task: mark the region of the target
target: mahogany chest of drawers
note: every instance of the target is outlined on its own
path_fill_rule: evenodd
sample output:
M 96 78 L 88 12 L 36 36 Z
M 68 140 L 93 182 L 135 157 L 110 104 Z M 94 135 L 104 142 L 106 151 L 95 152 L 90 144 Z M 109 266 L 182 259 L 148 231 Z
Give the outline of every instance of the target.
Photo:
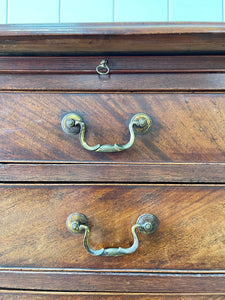
M 1 222 L 0 241 L 0 299 L 211 299 L 225 299 L 225 26 L 220 24 L 144 24 L 72 24 L 56 26 L 2 25 L 0 33 L 0 141 L 1 176 L 0 218 Z

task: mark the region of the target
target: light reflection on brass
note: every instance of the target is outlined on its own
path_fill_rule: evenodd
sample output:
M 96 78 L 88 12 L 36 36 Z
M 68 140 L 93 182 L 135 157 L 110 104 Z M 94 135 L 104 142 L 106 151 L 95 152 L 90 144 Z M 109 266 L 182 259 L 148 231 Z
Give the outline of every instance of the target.
M 131 230 L 133 237 L 134 241 L 131 247 L 127 248 L 121 248 L 123 247 L 115 248 L 105 248 L 107 249 L 102 248 L 98 250 L 94 250 L 90 247 L 89 242 L 90 229 L 89 228 L 87 218 L 83 214 L 77 213 L 73 213 L 68 217 L 66 222 L 67 228 L 71 233 L 82 233 L 84 230 L 84 238 L 83 243 L 85 248 L 87 252 L 94 256 L 109 256 L 113 257 L 117 256 L 121 256 L 135 252 L 139 244 L 136 232 L 135 231 L 137 228 L 141 233 L 148 234 L 152 234 L 157 230 L 159 222 L 156 216 L 149 214 L 145 214 L 140 216 L 137 220 L 136 224 L 132 226 Z

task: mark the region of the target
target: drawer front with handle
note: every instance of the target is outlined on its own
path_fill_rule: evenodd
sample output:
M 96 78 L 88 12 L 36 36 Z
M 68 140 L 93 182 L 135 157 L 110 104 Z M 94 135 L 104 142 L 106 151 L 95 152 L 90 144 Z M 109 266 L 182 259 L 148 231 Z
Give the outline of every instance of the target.
M 2 162 L 30 161 L 53 162 L 122 162 L 153 163 L 157 162 L 167 163 L 202 163 L 206 162 L 210 163 L 225 162 L 225 99 L 223 94 L 113 94 L 92 94 L 44 93 L 1 93 L 0 130 L 1 147 L 0 158 Z M 80 131 L 81 145 L 78 135 L 68 133 L 77 133 Z M 140 114 L 141 117 L 135 119 L 135 114 Z M 144 134 L 133 136 L 137 133 Z M 114 151 L 120 153 L 108 153 Z
M 212 269 L 221 270 L 225 268 L 225 250 L 224 246 L 225 230 L 224 220 L 225 216 L 225 185 L 213 186 L 193 185 L 189 186 L 177 185 L 81 185 L 54 185 L 30 185 L 1 186 L 1 241 L 5 242 L 0 244 L 0 265 L 5 267 L 66 268 L 117 269 L 168 269 L 201 270 Z M 135 248 L 134 244 L 139 242 L 139 246 L 135 251 L 128 251 L 132 254 L 115 257 L 107 257 L 101 256 L 105 249 L 112 248 L 118 253 L 118 248 Z M 146 218 L 142 224 L 148 224 L 151 234 L 143 234 L 142 228 L 134 225 L 139 217 L 148 214 L 152 215 L 149 222 Z M 86 216 L 86 222 L 81 221 L 77 228 L 73 220 L 67 218 L 73 213 L 80 213 Z M 83 245 L 84 233 L 89 234 L 84 241 L 85 247 L 91 254 L 86 252 Z M 100 256 L 93 256 L 92 250 L 96 250 Z M 81 233 L 75 234 L 71 233 L 74 229 Z M 135 235 L 131 233 L 131 227 Z M 83 224 L 83 228 L 78 227 Z

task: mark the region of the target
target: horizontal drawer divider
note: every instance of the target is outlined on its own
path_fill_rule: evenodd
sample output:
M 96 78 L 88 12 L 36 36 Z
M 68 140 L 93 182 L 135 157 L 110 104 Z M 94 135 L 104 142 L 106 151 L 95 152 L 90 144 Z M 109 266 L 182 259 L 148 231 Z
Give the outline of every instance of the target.
M 41 299 L 58 299 L 62 300 L 63 299 L 68 300 L 67 296 L 68 297 L 77 297 L 72 299 L 89 299 L 89 297 L 94 297 L 91 299 L 99 299 L 100 296 L 102 300 L 103 299 L 118 299 L 115 297 L 121 297 L 120 300 L 125 299 L 139 299 L 143 300 L 143 297 L 148 297 L 148 299 L 164 299 L 166 300 L 168 296 L 173 298 L 168 299 L 177 299 L 174 297 L 178 296 L 182 297 L 187 296 L 189 300 L 194 299 L 189 297 L 195 296 L 195 299 L 205 299 L 204 296 L 211 296 L 211 300 L 212 299 L 218 300 L 218 295 L 224 295 L 224 293 L 162 293 L 150 293 L 136 292 L 132 293 L 128 292 L 122 293 L 124 292 L 86 292 L 52 291 L 30 290 L 29 289 L 25 290 L 11 289 L 0 289 L 0 293 L 3 293 L 3 296 L 8 296 L 8 295 L 12 296 L 17 297 L 25 296 L 30 298 L 24 298 L 27 299 L 34 299 L 33 296 L 41 296 Z M 14 299 L 20 299 L 19 297 Z
M 74 271 L 68 270 L 60 271 L 25 271 L 21 269 L 16 271 L 0 271 L 0 275 L 1 287 L 7 289 L 21 289 L 53 291 L 61 290 L 62 291 L 69 291 L 116 292 L 138 292 L 141 290 L 142 292 L 161 293 L 166 293 L 170 292 L 177 293 L 225 293 L 225 273 L 209 274 L 197 274 L 151 273 L 139 273 L 107 272 Z M 87 284 L 88 281 L 92 284 Z
M 168 163 L 131 164 L 127 163 L 122 164 L 116 163 L 61 163 L 57 164 L 43 163 L 2 163 L 0 166 L 0 181 L 5 182 L 33 182 L 37 181 L 44 182 L 71 182 L 69 181 L 84 182 L 86 181 L 91 182 L 132 182 L 161 183 L 165 182 L 202 183 L 206 182 L 209 183 L 225 183 L 225 163 L 183 163 Z
M 23 272 L 76 272 L 97 273 L 114 273 L 118 274 L 119 273 L 123 274 L 124 273 L 134 273 L 141 274 L 139 273 L 154 274 L 158 274 L 175 275 L 173 274 L 186 275 L 197 274 L 201 275 L 206 274 L 204 275 L 213 274 L 218 275 L 225 274 L 225 270 L 194 270 L 166 269 L 97 269 L 65 268 L 31 268 L 25 267 L 21 268 L 13 267 L 0 267 L 0 272 L 6 272 L 10 271 Z

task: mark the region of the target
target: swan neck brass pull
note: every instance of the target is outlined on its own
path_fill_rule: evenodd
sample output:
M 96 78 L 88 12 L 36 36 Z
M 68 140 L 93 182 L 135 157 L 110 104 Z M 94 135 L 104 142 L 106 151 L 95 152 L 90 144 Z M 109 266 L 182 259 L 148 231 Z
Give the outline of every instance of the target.
M 89 243 L 89 239 L 90 231 L 88 224 L 87 219 L 83 214 L 77 213 L 72 213 L 67 219 L 66 225 L 68 230 L 72 233 L 82 233 L 84 230 L 84 238 L 83 243 L 85 248 L 87 252 L 94 256 L 110 256 L 112 257 L 117 256 L 121 256 L 135 252 L 139 244 L 137 235 L 135 230 L 138 229 L 141 233 L 148 234 L 152 234 L 157 230 L 159 222 L 156 216 L 149 214 L 145 214 L 140 216 L 137 220 L 136 224 L 132 226 L 131 230 L 133 237 L 134 241 L 131 247 L 127 248 L 121 248 L 123 247 L 115 248 L 105 248 L 107 249 L 102 248 L 98 250 L 94 250 L 90 247 Z
M 65 115 L 61 123 L 62 128 L 65 133 L 70 134 L 75 134 L 79 133 L 80 143 L 86 150 L 98 152 L 117 152 L 125 150 L 130 148 L 133 144 L 135 140 L 135 133 L 140 134 L 146 134 L 150 130 L 152 122 L 150 117 L 144 113 L 140 113 L 133 116 L 130 121 L 129 125 L 130 139 L 126 144 L 122 145 L 116 144 L 112 145 L 108 144 L 102 145 L 98 144 L 94 146 L 90 146 L 86 143 L 85 138 L 85 124 L 81 117 L 74 113 L 70 113 Z

